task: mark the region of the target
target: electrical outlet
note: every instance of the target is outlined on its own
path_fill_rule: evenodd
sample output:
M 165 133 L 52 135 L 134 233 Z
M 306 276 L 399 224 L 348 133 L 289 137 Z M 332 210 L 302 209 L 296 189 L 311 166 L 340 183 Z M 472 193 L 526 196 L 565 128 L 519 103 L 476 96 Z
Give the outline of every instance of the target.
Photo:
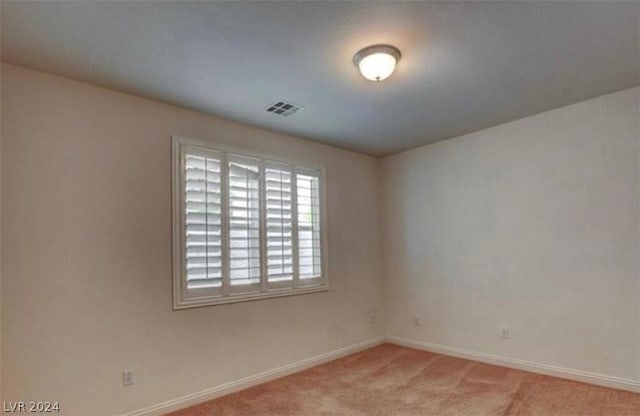
M 501 330 L 501 338 L 505 339 L 509 339 L 509 328 L 507 327 L 502 327 Z
M 134 383 L 134 379 L 133 370 L 129 369 L 125 370 L 124 370 L 122 375 L 123 377 L 123 386 L 127 386 L 135 384 Z
M 414 317 L 413 320 L 413 326 L 418 327 L 421 325 L 421 322 L 419 317 Z
M 370 312 L 368 316 L 369 316 L 369 321 L 371 325 L 374 325 L 376 322 L 376 313 L 374 312 Z

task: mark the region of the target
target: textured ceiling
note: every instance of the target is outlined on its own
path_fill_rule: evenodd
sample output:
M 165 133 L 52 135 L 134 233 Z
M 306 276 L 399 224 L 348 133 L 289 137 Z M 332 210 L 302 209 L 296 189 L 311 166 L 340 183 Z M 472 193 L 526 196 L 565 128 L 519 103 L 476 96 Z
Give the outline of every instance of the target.
M 640 84 L 640 2 L 340 2 L 52 2 L 2 1 L 2 61 L 143 96 L 310 139 L 379 156 L 437 141 Z M 351 60 L 356 50 L 376 42 L 396 45 L 404 54 L 394 75 L 379 85 L 362 79 Z M 281 117 L 262 111 L 269 103 L 280 98 L 306 107 L 291 117 Z

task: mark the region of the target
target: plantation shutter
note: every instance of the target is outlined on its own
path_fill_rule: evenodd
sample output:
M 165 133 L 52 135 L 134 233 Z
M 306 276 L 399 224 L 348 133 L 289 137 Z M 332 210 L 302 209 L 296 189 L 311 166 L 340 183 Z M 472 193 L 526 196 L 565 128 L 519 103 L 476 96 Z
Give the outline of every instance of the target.
M 228 160 L 229 249 L 229 280 L 231 286 L 254 285 L 260 285 L 261 270 L 260 263 L 261 256 L 260 251 L 260 165 L 258 160 L 241 156 L 229 155 Z
M 324 170 L 279 160 L 235 153 L 209 147 L 207 143 L 174 137 L 172 169 L 173 267 L 173 305 L 175 309 L 269 298 L 329 290 L 324 248 L 327 243 L 324 231 L 326 226 L 324 208 Z
M 310 169 L 299 169 L 297 173 L 296 178 L 298 229 L 298 264 L 299 278 L 301 281 L 319 278 L 322 276 L 321 264 L 320 195 L 320 173 Z
M 184 161 L 185 170 L 184 195 L 184 209 L 185 251 L 186 283 L 187 289 L 220 289 L 222 285 L 222 245 L 221 186 L 221 156 L 219 152 L 207 152 L 186 153 Z
M 266 161 L 265 166 L 266 242 L 267 279 L 268 283 L 283 282 L 289 282 L 293 280 L 293 261 L 292 186 L 292 168 L 288 165 L 274 162 Z

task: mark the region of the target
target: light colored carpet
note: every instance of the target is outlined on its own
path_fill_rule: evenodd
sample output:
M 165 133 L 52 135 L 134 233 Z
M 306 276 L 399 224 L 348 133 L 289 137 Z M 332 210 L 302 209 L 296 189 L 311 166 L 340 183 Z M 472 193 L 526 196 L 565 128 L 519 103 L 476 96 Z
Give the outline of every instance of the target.
M 385 344 L 292 375 L 170 414 L 173 416 L 430 416 L 640 416 L 640 394 L 632 393 L 575 382 L 397 346 Z

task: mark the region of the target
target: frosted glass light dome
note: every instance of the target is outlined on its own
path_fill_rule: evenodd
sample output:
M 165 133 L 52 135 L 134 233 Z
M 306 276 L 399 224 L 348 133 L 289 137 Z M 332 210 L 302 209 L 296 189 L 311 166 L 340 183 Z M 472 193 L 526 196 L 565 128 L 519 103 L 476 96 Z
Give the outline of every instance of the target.
M 394 72 L 395 67 L 401 56 L 400 51 L 395 47 L 388 45 L 372 45 L 361 50 L 354 55 L 354 62 L 359 69 L 362 75 L 367 79 L 375 82 L 379 82 L 389 77 Z

